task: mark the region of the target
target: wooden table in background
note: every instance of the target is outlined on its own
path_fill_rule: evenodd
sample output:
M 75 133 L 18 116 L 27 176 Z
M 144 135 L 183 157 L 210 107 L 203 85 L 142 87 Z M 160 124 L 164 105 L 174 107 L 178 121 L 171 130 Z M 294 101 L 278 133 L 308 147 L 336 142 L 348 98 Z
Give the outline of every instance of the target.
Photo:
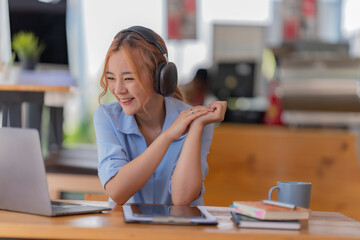
M 204 199 L 205 205 L 220 206 L 229 206 L 234 201 L 256 201 L 267 199 L 269 189 L 277 184 L 277 181 L 299 181 L 312 183 L 310 209 L 318 211 L 324 211 L 339 212 L 360 221 L 360 165 L 358 151 L 358 137 L 354 132 L 345 129 L 277 127 L 273 126 L 222 123 L 219 127 L 215 127 L 213 139 L 208 158 L 209 172 L 205 180 L 205 190 Z M 276 194 L 273 195 L 276 201 Z
M 229 208 L 221 207 L 206 207 L 218 219 L 219 223 L 217 226 L 197 226 L 159 225 L 128 223 L 124 223 L 122 209 L 120 205 L 116 205 L 112 211 L 106 213 L 58 217 L 46 217 L 6 211 L 0 211 L 0 238 L 25 238 L 48 239 L 150 239 L 158 240 L 181 239 L 204 239 L 208 240 L 215 239 L 249 239 L 258 240 L 297 239 L 349 239 L 360 238 L 360 223 L 339 213 L 333 212 L 313 212 L 311 218 L 308 222 L 304 222 L 301 230 L 275 230 L 253 229 L 241 229 L 234 225 L 230 217 Z M 106 206 L 115 206 L 105 202 L 95 202 L 77 201 L 75 202 Z
M 2 125 L 12 127 L 21 127 L 22 123 L 21 104 L 25 102 L 29 104 L 28 113 L 28 118 L 26 121 L 26 127 L 37 129 L 41 134 L 42 109 L 44 102 L 44 98 L 45 92 L 61 92 L 65 93 L 70 91 L 70 86 L 35 85 L 15 84 L 0 84 L 0 107 L 3 114 Z M 50 123 L 52 124 L 50 127 L 50 143 L 48 144 L 55 143 L 61 147 L 62 142 L 63 130 L 62 126 L 63 122 L 63 107 L 50 107 Z
M 1 85 L 0 86 L 0 90 L 3 91 L 12 91 L 31 92 L 37 92 L 56 91 L 69 91 L 71 87 L 67 86 L 60 86 L 40 85 L 35 85 L 15 84 L 3 84 Z

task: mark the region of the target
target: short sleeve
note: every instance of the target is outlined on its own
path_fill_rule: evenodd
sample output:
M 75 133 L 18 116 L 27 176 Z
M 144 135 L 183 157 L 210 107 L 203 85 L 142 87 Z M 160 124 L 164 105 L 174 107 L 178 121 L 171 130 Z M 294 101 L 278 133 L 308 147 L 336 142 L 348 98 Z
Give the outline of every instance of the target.
M 99 107 L 98 108 L 94 115 L 94 125 L 98 150 L 98 175 L 103 186 L 105 188 L 106 183 L 113 177 L 114 177 L 122 166 L 129 162 L 129 159 L 124 148 L 121 144 L 119 138 L 117 134 L 112 120 L 106 113 L 106 109 Z

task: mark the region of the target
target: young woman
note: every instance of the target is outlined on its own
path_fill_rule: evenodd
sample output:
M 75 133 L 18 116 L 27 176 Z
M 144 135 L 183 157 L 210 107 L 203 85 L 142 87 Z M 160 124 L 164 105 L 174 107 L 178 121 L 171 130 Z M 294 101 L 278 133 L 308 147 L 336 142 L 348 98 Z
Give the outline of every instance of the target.
M 99 97 L 99 103 L 102 96 L 109 90 L 116 98 L 117 102 L 106 104 L 100 104 L 94 116 L 94 125 L 97 139 L 99 163 L 98 170 L 99 177 L 107 193 L 113 201 L 120 204 L 127 203 L 149 203 L 183 205 L 203 205 L 202 195 L 204 191 L 203 182 L 208 170 L 206 159 L 209 152 L 213 131 L 213 123 L 223 120 L 226 109 L 226 102 L 214 102 L 208 106 L 201 106 L 191 107 L 182 101 L 181 93 L 176 86 L 177 80 L 176 68 L 174 64 L 167 61 L 167 50 L 163 39 L 157 34 L 151 30 L 140 26 L 135 26 L 120 32 L 116 35 L 107 53 L 101 83 L 103 90 Z

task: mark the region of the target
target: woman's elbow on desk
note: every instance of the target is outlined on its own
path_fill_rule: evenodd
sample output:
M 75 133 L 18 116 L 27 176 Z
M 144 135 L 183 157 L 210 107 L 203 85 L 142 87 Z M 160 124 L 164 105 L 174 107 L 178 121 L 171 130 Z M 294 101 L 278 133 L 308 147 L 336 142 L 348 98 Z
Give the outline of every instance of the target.
M 172 199 L 173 205 L 184 206 L 191 206 L 189 205 L 193 202 L 188 199 L 182 198 L 184 199 L 174 198 L 176 199 Z
M 129 200 L 127 199 L 125 199 L 120 196 L 114 195 L 109 195 L 112 200 L 117 204 L 123 205 L 124 204 Z
M 105 186 L 105 190 L 107 195 L 116 203 L 121 205 L 126 203 L 131 197 L 132 195 L 127 192 L 123 191 L 113 184 L 112 184 L 110 180 Z
M 172 193 L 171 196 L 173 205 L 190 206 L 192 202 L 196 200 L 197 197 L 199 197 L 199 193 L 201 192 L 197 192 L 195 195 L 195 192 L 191 192 L 187 191 L 188 192 L 184 192 L 181 194 Z

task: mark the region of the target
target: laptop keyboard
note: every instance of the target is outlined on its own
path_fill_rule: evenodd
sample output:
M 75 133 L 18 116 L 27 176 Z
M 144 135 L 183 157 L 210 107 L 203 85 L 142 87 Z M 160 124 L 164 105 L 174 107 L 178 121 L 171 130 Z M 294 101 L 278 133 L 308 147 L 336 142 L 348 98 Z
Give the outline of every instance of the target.
M 51 206 L 53 211 L 56 212 L 70 210 L 79 206 L 80 205 L 69 203 L 63 202 L 51 201 Z
M 64 202 L 56 201 L 51 201 L 51 205 L 53 213 L 57 216 L 67 215 L 71 215 L 75 213 L 77 214 L 92 213 L 97 213 L 103 211 L 107 211 L 111 210 L 111 208 L 101 207 L 92 206 L 75 203 Z

